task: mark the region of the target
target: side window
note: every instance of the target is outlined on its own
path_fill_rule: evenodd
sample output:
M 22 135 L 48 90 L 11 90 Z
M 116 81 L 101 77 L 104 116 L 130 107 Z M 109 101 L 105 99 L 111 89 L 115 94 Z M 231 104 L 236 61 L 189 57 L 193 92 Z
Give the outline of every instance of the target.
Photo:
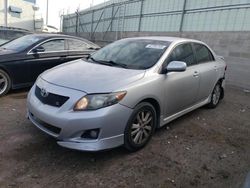
M 178 46 L 173 50 L 168 59 L 168 63 L 172 61 L 182 61 L 186 63 L 188 67 L 189 66 L 196 64 L 195 58 L 192 48 L 191 44 L 187 43 L 189 44 L 182 44 Z
M 88 50 L 88 49 L 90 46 L 86 43 L 80 40 L 74 39 L 70 39 L 66 41 L 68 41 L 69 50 L 78 51 Z
M 213 56 L 209 49 L 205 46 L 201 44 L 194 43 L 194 48 L 196 52 L 196 56 L 198 64 L 199 63 L 203 63 L 211 61 L 215 61 L 214 60 Z
M 55 39 L 57 40 L 52 40 L 45 43 L 40 46 L 43 47 L 45 51 L 45 52 L 60 51 L 64 51 L 65 49 L 65 40 L 61 39 Z

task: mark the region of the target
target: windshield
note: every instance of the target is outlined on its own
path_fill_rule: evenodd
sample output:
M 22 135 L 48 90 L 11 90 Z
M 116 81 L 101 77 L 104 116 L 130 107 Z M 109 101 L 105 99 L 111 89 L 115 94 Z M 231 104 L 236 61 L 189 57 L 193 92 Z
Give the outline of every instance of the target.
M 90 59 L 97 63 L 106 63 L 110 65 L 117 66 L 122 66 L 131 69 L 146 69 L 152 67 L 160 58 L 166 50 L 170 44 L 170 43 L 166 41 L 162 41 L 146 39 L 125 39 L 113 43 L 101 49 L 92 55 Z
M 44 37 L 32 35 L 27 35 L 22 37 L 21 37 L 7 43 L 1 46 L 1 48 L 8 49 L 6 50 L 11 50 L 19 52 L 24 50 Z

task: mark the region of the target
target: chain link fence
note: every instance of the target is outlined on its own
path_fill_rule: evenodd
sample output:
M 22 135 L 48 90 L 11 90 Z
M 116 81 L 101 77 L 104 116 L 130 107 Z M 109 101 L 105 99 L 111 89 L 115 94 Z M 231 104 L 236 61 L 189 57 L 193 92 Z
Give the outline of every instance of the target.
M 73 14 L 65 15 L 63 17 L 63 33 L 73 33 L 77 34 L 81 33 L 85 33 L 85 37 L 94 40 L 96 33 L 102 33 L 102 39 L 105 40 L 108 32 L 112 32 L 116 39 L 122 38 L 124 32 L 164 32 L 201 31 L 250 31 L 250 24 L 249 20 L 250 16 L 250 0 L 203 0 L 201 1 L 193 0 L 116 0 L 112 0 L 95 7 L 81 11 L 77 11 Z

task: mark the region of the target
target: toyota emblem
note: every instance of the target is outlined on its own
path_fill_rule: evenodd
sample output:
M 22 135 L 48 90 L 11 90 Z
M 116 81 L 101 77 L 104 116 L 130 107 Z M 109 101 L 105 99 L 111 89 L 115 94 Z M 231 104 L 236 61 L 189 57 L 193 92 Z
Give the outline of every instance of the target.
M 45 90 L 47 89 L 42 88 L 40 93 L 42 97 L 46 98 L 47 96 L 48 98 L 49 93 Z

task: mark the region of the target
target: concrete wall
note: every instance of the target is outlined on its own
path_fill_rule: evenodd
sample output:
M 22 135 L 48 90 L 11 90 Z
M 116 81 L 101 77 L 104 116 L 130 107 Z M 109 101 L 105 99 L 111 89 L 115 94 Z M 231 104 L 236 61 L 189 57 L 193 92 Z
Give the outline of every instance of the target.
M 8 0 L 8 7 L 10 6 L 14 6 L 22 9 L 22 13 L 18 14 L 17 13 L 13 13 L 8 10 L 8 26 L 11 27 L 16 27 L 25 29 L 33 31 L 34 29 L 34 12 L 33 7 L 34 3 L 28 1 L 20 0 Z M 0 25 L 4 26 L 4 9 L 3 11 L 4 5 L 4 1 L 2 0 L 0 2 Z
M 125 32 L 121 33 L 111 32 L 105 33 L 107 34 L 101 33 L 95 33 L 94 38 L 93 36 L 93 41 L 102 46 L 107 44 L 120 38 L 132 37 L 139 36 L 170 36 L 183 37 L 201 40 L 206 43 L 219 55 L 224 56 L 228 65 L 228 72 L 227 83 L 229 84 L 248 89 L 250 89 L 250 32 L 185 32 L 181 33 L 177 32 Z M 81 33 L 78 35 L 85 38 L 90 39 L 91 37 L 90 33 Z M 70 33 L 73 35 L 75 33 Z

